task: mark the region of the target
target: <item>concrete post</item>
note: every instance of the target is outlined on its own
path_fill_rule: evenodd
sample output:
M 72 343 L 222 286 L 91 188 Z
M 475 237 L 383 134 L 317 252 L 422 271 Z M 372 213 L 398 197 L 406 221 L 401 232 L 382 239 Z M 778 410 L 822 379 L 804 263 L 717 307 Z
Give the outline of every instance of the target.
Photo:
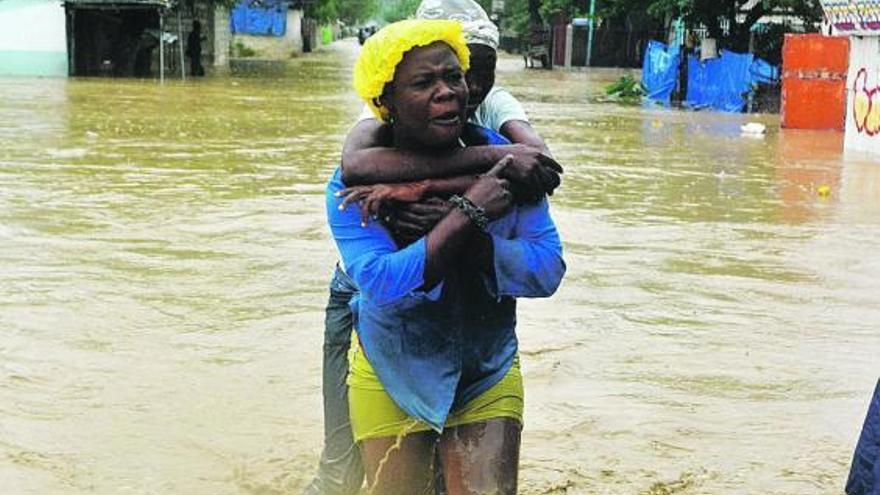
M 214 12 L 214 58 L 213 63 L 216 70 L 223 71 L 228 68 L 232 35 L 231 33 L 229 12 L 227 8 L 217 7 Z
M 566 69 L 570 69 L 572 65 L 573 39 L 573 27 L 570 23 L 566 28 L 565 52 L 564 65 Z
M 184 43 L 182 23 L 181 12 L 181 5 L 178 4 L 177 9 L 178 42 L 179 54 L 180 72 L 181 80 L 186 81 L 185 70 Z

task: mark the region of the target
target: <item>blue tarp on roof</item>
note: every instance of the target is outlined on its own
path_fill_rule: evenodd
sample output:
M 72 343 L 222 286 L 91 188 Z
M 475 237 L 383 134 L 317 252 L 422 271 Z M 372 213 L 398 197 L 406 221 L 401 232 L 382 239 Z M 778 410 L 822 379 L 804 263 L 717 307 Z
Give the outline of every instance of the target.
M 681 58 L 678 47 L 668 47 L 663 43 L 651 39 L 647 46 L 643 64 L 642 83 L 646 91 L 646 98 L 653 101 L 669 104 L 672 92 L 674 91 L 678 81 L 678 75 Z
M 748 95 L 758 83 L 768 84 L 776 81 L 778 77 L 776 68 L 765 61 L 756 58 L 751 54 L 743 54 L 722 50 L 720 57 L 702 62 L 694 55 L 688 56 L 688 71 L 687 94 L 685 104 L 694 108 L 709 108 L 726 112 L 740 112 L 744 109 Z
M 280 37 L 286 34 L 286 22 L 288 7 L 288 2 L 279 0 L 241 0 L 232 10 L 230 17 L 231 31 L 235 34 L 259 35 Z
M 873 395 L 859 440 L 857 444 L 850 472 L 846 486 L 846 494 L 851 495 L 880 495 L 880 382 L 879 380 Z

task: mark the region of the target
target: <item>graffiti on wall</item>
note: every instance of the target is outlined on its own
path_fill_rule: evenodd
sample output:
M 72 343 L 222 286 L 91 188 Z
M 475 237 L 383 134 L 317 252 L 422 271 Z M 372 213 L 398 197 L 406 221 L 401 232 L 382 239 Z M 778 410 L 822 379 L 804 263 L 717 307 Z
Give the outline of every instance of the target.
M 872 88 L 868 81 L 868 70 L 862 67 L 857 73 L 852 88 L 854 93 L 852 114 L 854 118 L 857 131 L 861 134 L 865 134 L 872 137 L 880 134 L 880 85 L 875 84 Z
M 864 32 L 880 34 L 880 0 L 820 0 L 827 19 L 838 31 L 850 33 Z

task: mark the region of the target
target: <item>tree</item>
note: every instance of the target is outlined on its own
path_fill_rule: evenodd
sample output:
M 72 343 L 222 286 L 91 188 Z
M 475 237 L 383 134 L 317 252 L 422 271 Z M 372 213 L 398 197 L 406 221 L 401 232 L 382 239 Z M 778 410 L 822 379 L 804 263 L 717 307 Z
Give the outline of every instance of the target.
M 384 2 L 383 1 L 382 18 L 388 22 L 394 22 L 413 17 L 420 3 L 420 0 L 393 0 Z M 483 7 L 486 12 L 491 12 L 492 4 L 492 0 L 474 0 Z
M 348 25 L 356 25 L 368 20 L 375 16 L 379 9 L 379 0 L 308 0 L 303 2 L 306 16 L 310 18 L 314 19 L 320 23 L 325 23 L 339 20 Z
M 766 15 L 773 13 L 782 13 L 799 18 L 811 27 L 818 23 L 822 18 L 821 6 L 817 0 L 765 0 L 758 2 L 748 11 L 744 11 L 744 6 L 749 2 L 745 0 L 726 0 L 719 2 L 711 0 L 688 0 L 685 4 L 683 11 L 684 17 L 688 25 L 701 25 L 705 26 L 710 36 L 723 40 L 725 44 L 736 50 L 743 51 L 748 49 L 751 30 L 760 19 Z M 725 33 L 721 24 L 726 19 L 729 23 L 729 31 Z
M 419 0 L 395 0 L 383 2 L 381 16 L 387 23 L 395 22 L 412 17 L 417 9 L 420 2 Z
M 647 12 L 653 18 L 662 22 L 681 17 L 691 27 L 705 27 L 709 35 L 722 41 L 722 45 L 743 51 L 747 49 L 751 30 L 763 16 L 771 14 L 783 14 L 798 18 L 810 27 L 814 27 L 822 18 L 821 6 L 818 0 L 764 0 L 757 2 L 749 10 L 745 10 L 745 5 L 753 3 L 749 0 L 597 0 L 597 16 L 606 19 L 629 17 L 635 13 Z M 554 17 L 569 18 L 577 16 L 586 16 L 589 0 L 507 0 L 505 15 L 519 35 L 525 34 L 525 19 L 549 21 Z M 722 29 L 725 24 L 729 26 L 729 30 Z
M 336 0 L 314 0 L 307 3 L 305 15 L 313 19 L 321 23 L 333 21 L 339 18 Z
M 374 17 L 379 12 L 379 4 L 378 0 L 336 0 L 338 16 L 341 21 L 349 25 L 353 25 L 360 24 Z

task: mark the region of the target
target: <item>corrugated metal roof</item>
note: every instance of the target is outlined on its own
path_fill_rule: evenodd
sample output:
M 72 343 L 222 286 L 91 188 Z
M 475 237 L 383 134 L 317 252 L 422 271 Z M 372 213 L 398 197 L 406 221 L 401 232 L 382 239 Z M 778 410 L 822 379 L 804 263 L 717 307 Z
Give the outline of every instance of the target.
M 65 3 L 69 5 L 79 6 L 112 7 L 146 7 L 150 6 L 161 7 L 170 7 L 172 4 L 172 0 L 66 0 Z

